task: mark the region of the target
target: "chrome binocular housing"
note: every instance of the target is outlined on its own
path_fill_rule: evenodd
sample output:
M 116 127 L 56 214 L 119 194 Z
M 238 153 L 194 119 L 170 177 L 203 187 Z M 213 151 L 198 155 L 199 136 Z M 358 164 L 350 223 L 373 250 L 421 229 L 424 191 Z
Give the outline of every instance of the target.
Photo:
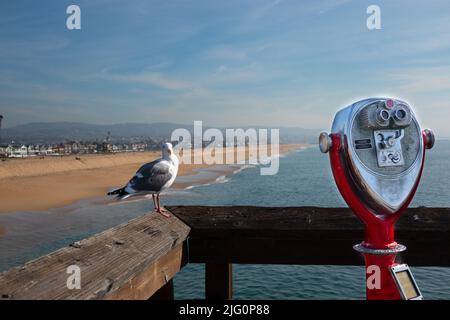
M 412 108 L 407 102 L 398 99 L 382 98 L 372 98 L 359 101 L 338 111 L 333 122 L 331 134 L 338 134 L 341 138 L 341 156 L 353 188 L 360 196 L 362 201 L 376 214 L 392 214 L 399 210 L 413 193 L 421 174 L 424 157 L 424 148 L 431 148 L 434 143 L 434 134 L 429 130 L 422 131 Z M 323 132 L 319 138 L 319 147 L 322 152 L 328 152 L 332 146 L 332 141 L 329 134 Z

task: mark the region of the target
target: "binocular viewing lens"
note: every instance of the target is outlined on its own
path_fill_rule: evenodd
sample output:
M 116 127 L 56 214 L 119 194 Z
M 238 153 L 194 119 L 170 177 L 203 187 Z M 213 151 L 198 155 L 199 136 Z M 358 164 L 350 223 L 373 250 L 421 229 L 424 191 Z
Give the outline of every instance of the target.
M 399 110 L 398 109 L 395 113 L 395 117 L 399 120 L 401 120 L 405 119 L 406 115 L 406 111 L 402 109 Z
M 380 110 L 379 109 L 376 115 L 376 120 L 378 124 L 382 126 L 386 126 L 389 124 L 390 114 L 387 110 L 383 109 Z
M 396 125 L 404 127 L 405 126 L 409 126 L 412 120 L 412 116 L 410 111 L 404 107 L 403 106 L 399 106 L 394 112 L 393 118 Z
M 386 110 L 381 110 L 379 114 L 380 119 L 384 121 L 385 121 L 389 120 L 390 116 L 389 112 Z

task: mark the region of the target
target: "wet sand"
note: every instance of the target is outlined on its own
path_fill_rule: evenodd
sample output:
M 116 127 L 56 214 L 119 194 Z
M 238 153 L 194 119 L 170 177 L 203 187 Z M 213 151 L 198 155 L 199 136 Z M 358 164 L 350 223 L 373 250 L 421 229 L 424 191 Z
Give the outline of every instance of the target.
M 160 152 L 146 152 L 142 153 L 135 153 L 108 155 L 88 155 L 76 157 L 70 156 L 59 158 L 31 159 L 12 159 L 0 163 L 0 213 L 20 211 L 44 211 L 49 209 L 62 207 L 83 199 L 103 196 L 110 189 L 124 185 L 142 164 L 160 158 Z M 179 176 L 196 175 L 196 170 L 209 167 L 205 164 L 181 164 L 179 170 Z M 284 154 L 306 146 L 297 144 L 295 145 L 280 145 L 279 153 Z M 231 165 L 227 168 L 221 169 L 220 175 L 229 174 L 236 170 L 236 165 Z M 210 175 L 203 181 L 196 181 L 196 184 L 212 182 L 219 176 Z M 189 187 L 185 179 L 181 179 L 174 187 L 182 188 Z

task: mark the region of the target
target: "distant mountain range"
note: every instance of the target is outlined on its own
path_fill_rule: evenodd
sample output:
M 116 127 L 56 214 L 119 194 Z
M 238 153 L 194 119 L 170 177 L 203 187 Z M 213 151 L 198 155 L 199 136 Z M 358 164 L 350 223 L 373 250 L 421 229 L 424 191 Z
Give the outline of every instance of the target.
M 110 141 L 115 142 L 126 141 L 131 139 L 136 140 L 143 140 L 147 139 L 160 140 L 167 140 L 175 129 L 180 128 L 184 128 L 193 133 L 193 125 L 186 125 L 171 123 L 129 123 L 106 125 L 101 125 L 70 122 L 54 122 L 50 123 L 31 123 L 8 128 L 1 129 L 0 134 L 2 144 L 14 142 L 20 144 L 44 144 L 57 143 L 71 141 L 104 141 L 110 132 Z M 320 130 L 289 127 L 280 127 L 280 143 L 316 143 Z M 235 127 L 238 128 L 246 129 L 249 127 Z M 225 128 L 217 128 L 224 132 Z M 253 127 L 259 129 L 264 127 Z M 203 128 L 205 131 L 208 127 Z

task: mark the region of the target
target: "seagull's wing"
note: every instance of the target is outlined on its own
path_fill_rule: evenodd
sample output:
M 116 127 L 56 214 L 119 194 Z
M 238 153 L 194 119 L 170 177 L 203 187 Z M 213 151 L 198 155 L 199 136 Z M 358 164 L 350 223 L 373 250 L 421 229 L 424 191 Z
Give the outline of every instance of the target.
M 137 171 L 135 175 L 130 181 L 127 186 L 126 190 L 129 191 L 129 189 L 133 190 L 133 193 L 154 192 L 159 192 L 168 181 L 170 181 L 173 175 L 173 170 L 171 170 L 171 165 L 167 160 L 159 159 L 144 165 Z

